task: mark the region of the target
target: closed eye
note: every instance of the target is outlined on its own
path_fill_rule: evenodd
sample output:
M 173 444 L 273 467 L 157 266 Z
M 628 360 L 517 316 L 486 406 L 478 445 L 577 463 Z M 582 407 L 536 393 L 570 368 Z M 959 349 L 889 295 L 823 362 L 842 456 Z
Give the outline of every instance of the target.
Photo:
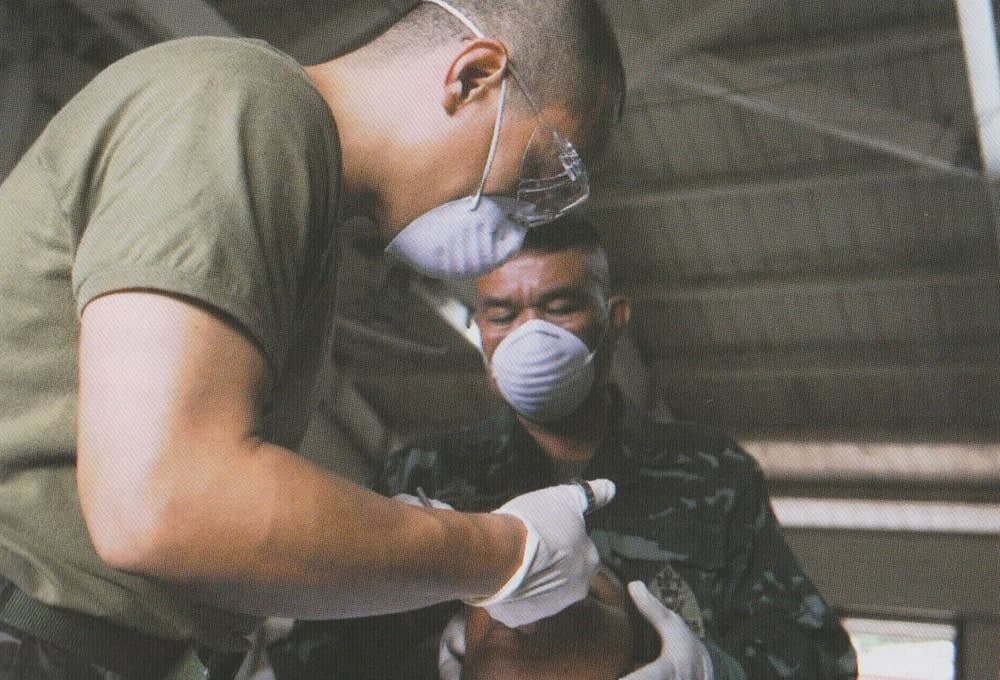
M 512 323 L 516 318 L 516 314 L 515 310 L 504 308 L 487 309 L 487 310 L 481 314 L 482 321 L 489 324 L 498 325 L 502 325 Z
M 577 313 L 583 310 L 586 307 L 581 302 L 570 298 L 558 298 L 545 303 L 544 308 L 544 313 L 548 316 L 563 317 Z

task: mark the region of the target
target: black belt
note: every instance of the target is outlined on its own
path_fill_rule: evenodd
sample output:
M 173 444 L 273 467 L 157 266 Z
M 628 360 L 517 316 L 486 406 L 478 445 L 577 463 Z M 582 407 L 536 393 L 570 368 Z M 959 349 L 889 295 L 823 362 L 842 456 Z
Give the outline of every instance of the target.
M 34 599 L 0 576 L 0 622 L 24 633 L 29 634 L 99 666 L 118 672 L 129 678 L 153 678 L 166 674 L 193 645 L 190 641 L 168 639 L 150 635 L 80 612 L 49 606 Z M 238 670 L 244 654 L 199 650 L 198 655 L 209 670 L 209 678 L 231 678 Z

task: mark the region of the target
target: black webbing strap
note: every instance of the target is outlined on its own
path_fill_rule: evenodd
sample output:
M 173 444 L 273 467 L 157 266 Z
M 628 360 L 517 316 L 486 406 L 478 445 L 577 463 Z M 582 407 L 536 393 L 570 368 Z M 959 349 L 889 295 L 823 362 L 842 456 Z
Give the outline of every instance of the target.
M 154 678 L 170 669 L 191 645 L 186 641 L 164 639 L 149 635 L 82 613 L 48 606 L 32 598 L 5 579 L 0 578 L 0 621 L 10 627 L 49 643 L 82 659 L 132 678 Z

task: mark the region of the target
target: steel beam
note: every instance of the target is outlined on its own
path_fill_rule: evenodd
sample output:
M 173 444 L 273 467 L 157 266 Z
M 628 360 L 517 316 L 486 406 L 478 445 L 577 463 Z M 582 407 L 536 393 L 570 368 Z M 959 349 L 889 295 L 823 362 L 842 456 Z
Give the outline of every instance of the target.
M 945 49 L 958 48 L 961 44 L 961 35 L 954 27 L 939 20 L 915 22 L 889 27 L 810 39 L 806 41 L 789 41 L 740 47 L 723 47 L 714 52 L 720 56 L 745 65 L 757 68 L 784 69 L 844 62 L 876 62 L 891 58 L 896 60 L 909 55 L 918 55 Z
M 773 508 L 780 523 L 786 527 L 876 531 L 892 531 L 994 536 L 1000 534 L 1000 505 L 984 505 L 965 503 L 949 503 L 840 499 L 786 498 L 772 498 Z
M 990 0 L 956 0 L 956 5 L 966 63 L 969 86 L 979 137 L 979 145 L 984 174 L 994 180 L 1000 178 L 1000 66 L 992 5 Z
M 621 185 L 601 184 L 582 209 L 588 211 L 612 210 L 660 206 L 677 202 L 727 200 L 751 196 L 778 194 L 822 188 L 924 181 L 941 181 L 941 176 L 918 167 L 896 163 L 841 163 L 789 169 L 781 172 L 745 174 L 728 174 L 696 179 L 684 179 L 663 185 L 644 184 L 637 182 Z
M 161 40 L 199 35 L 234 36 L 240 35 L 217 11 L 203 0 L 173 0 L 166 2 L 155 0 L 70 0 L 70 2 L 99 25 L 128 50 L 137 50 Z
M 877 480 L 923 484 L 925 492 L 932 483 L 942 485 L 937 488 L 943 492 L 945 482 L 955 486 L 964 483 L 981 490 L 988 485 L 1000 490 L 1000 449 L 996 445 L 933 441 L 905 442 L 837 441 L 806 441 L 786 439 L 745 439 L 740 442 L 753 454 L 771 480 L 794 481 L 804 485 L 840 482 L 846 487 L 850 481 Z M 996 494 L 994 500 L 1000 499 L 1000 494 Z M 873 488 L 869 493 L 877 494 Z
M 890 274 L 769 276 L 739 279 L 730 278 L 697 284 L 667 282 L 624 285 L 625 292 L 633 302 L 658 302 L 662 303 L 730 301 L 737 297 L 751 295 L 793 297 L 826 294 L 848 294 L 908 290 L 919 287 L 947 288 L 964 287 L 991 290 L 997 277 L 995 269 L 984 267 L 973 270 L 945 270 L 937 269 L 909 270 Z
M 171 0 L 167 3 L 160 0 L 129 0 L 128 4 L 138 18 L 143 21 L 165 38 L 174 38 L 204 35 L 231 37 L 237 37 L 241 34 L 225 20 L 213 7 L 203 0 Z
M 932 122 L 916 120 L 906 114 L 881 108 L 807 81 L 792 81 L 759 68 L 749 67 L 709 54 L 701 53 L 658 70 L 657 81 L 685 91 L 816 131 L 825 135 L 944 173 L 973 178 L 981 176 L 977 169 L 958 164 L 961 149 L 958 131 Z M 647 91 L 647 99 L 656 99 Z
M 962 40 L 969 86 L 977 129 L 980 155 L 983 173 L 990 181 L 989 190 L 998 258 L 1000 258 L 1000 158 L 1000 68 L 994 15 L 991 0 L 955 0 Z
M 744 26 L 762 12 L 775 4 L 773 0 L 715 0 L 704 4 L 693 14 L 667 22 L 658 22 L 655 35 L 645 26 L 638 23 L 641 19 L 635 9 L 635 3 L 612 1 L 604 3 L 606 11 L 615 26 L 622 44 L 630 48 L 624 51 L 623 60 L 630 89 L 644 89 L 650 78 L 664 66 L 679 57 L 699 50 L 717 41 L 736 28 Z
M 137 50 L 148 46 L 154 42 L 156 37 L 125 19 L 132 15 L 129 0 L 68 0 L 100 27 L 112 38 L 128 50 Z
M 302 63 L 317 63 L 331 58 L 337 53 L 347 51 L 356 46 L 359 41 L 369 37 L 368 31 L 358 29 L 384 27 L 396 16 L 402 16 L 404 1 L 390 3 L 365 0 L 338 0 L 336 14 L 312 27 L 286 48 L 287 52 Z
M 658 384 L 668 384 L 679 380 L 696 382 L 725 380 L 734 384 L 745 380 L 799 378 L 852 378 L 864 376 L 905 377 L 966 374 L 1000 377 L 1000 365 L 995 358 L 1000 355 L 1000 342 L 978 344 L 905 345 L 876 347 L 845 346 L 826 348 L 781 349 L 752 351 L 725 351 L 717 348 L 681 356 L 673 350 L 653 361 Z

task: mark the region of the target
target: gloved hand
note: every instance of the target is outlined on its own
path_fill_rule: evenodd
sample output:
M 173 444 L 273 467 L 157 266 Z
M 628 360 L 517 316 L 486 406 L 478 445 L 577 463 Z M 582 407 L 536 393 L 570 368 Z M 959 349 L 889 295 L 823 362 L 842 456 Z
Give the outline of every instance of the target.
M 625 676 L 620 680 L 714 680 L 714 672 L 707 649 L 693 634 L 680 616 L 666 607 L 650 593 L 642 581 L 634 581 L 628 584 L 628 592 L 639 611 L 657 632 L 661 640 L 661 652 L 657 659 Z
M 443 632 L 439 643 L 438 666 L 440 680 L 461 680 L 462 665 L 466 651 L 466 624 L 469 612 L 463 607 L 448 623 Z
M 607 479 L 588 482 L 593 491 L 592 508 L 581 484 L 566 484 L 536 491 L 519 496 L 500 507 L 493 513 L 514 515 L 526 525 L 528 535 L 521 565 L 505 585 L 492 597 L 465 601 L 472 605 L 486 608 L 492 617 L 509 627 L 522 626 L 554 614 L 587 596 L 591 578 L 598 568 L 599 560 L 597 549 L 588 537 L 583 517 L 584 513 L 604 506 L 614 497 L 615 485 Z

